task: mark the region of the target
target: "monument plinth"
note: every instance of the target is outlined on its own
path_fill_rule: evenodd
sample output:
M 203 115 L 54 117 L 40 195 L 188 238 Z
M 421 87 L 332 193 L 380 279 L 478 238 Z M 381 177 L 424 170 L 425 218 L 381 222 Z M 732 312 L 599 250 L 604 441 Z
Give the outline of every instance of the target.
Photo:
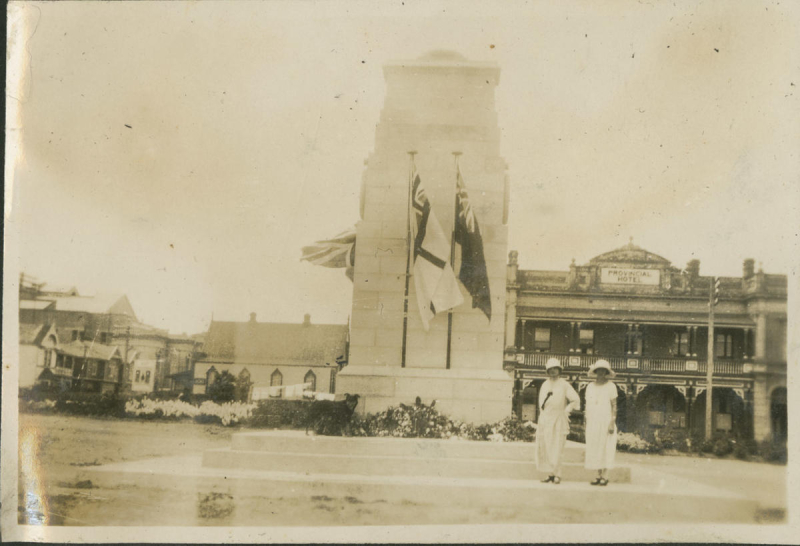
M 499 131 L 493 93 L 499 80 L 499 67 L 493 63 L 470 62 L 453 52 L 434 52 L 417 60 L 387 63 L 384 67 L 386 98 L 376 132 L 375 147 L 366 164 L 361 195 L 361 217 L 357 232 L 349 365 L 337 377 L 337 391 L 361 394 L 360 411 L 372 412 L 422 397 L 426 402 L 437 399 L 437 408 L 450 416 L 473 422 L 492 422 L 511 415 L 512 378 L 503 370 L 508 194 L 506 164 L 499 154 Z M 409 284 L 405 362 L 403 361 L 404 301 L 408 249 L 407 224 L 411 160 L 408 151 L 415 151 L 415 165 L 433 210 L 448 238 L 452 233 L 455 217 L 456 177 L 455 151 L 459 153 L 460 170 L 482 234 L 492 305 L 491 320 L 472 306 L 472 298 L 460 282 L 464 303 L 453 310 L 449 366 L 448 361 L 448 313 L 437 313 L 426 332 L 419 314 L 413 278 Z M 461 257 L 457 249 L 453 268 L 458 275 Z

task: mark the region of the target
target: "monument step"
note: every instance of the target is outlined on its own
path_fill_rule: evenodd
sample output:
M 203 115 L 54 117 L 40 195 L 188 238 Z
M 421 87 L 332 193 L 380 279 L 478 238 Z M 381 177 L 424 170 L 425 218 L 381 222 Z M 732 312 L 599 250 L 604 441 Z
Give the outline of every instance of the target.
M 269 499 L 279 502 L 286 498 L 345 499 L 349 502 L 368 503 L 372 502 L 409 503 L 430 506 L 451 506 L 486 507 L 494 510 L 507 507 L 508 515 L 504 522 L 527 523 L 711 523 L 720 522 L 753 523 L 759 506 L 757 502 L 672 475 L 648 472 L 648 483 L 637 484 L 611 483 L 606 487 L 593 487 L 587 483 L 565 482 L 559 485 L 543 484 L 535 480 L 471 479 L 424 476 L 369 476 L 362 474 L 312 474 L 293 472 L 270 472 L 240 469 L 220 469 L 201 466 L 201 457 L 189 456 L 146 460 L 89 467 L 84 471 L 98 487 L 120 488 L 129 485 L 156 490 L 172 489 L 184 491 L 188 503 L 196 503 L 198 498 L 212 491 L 230 495 L 236 504 L 235 516 L 241 514 L 242 521 L 231 521 L 231 525 L 258 525 L 257 514 Z
M 432 457 L 421 457 L 405 455 L 375 455 L 351 454 L 326 454 L 303 452 L 276 452 L 235 450 L 224 448 L 203 452 L 203 466 L 211 468 L 291 472 L 314 474 L 359 474 L 375 476 L 430 476 L 454 478 L 468 478 L 538 480 L 544 478 L 546 474 L 538 472 L 533 460 L 527 461 L 496 459 L 480 459 Z M 563 481 L 589 481 L 596 476 L 596 472 L 584 468 L 582 463 L 563 463 L 561 477 Z M 630 468 L 618 467 L 609 471 L 609 479 L 618 483 L 629 483 L 631 479 Z
M 352 454 L 380 456 L 401 456 L 454 459 L 495 459 L 528 462 L 534 461 L 535 445 L 528 442 L 500 442 L 406 438 L 376 438 L 323 436 L 307 435 L 302 431 L 258 431 L 237 433 L 232 436 L 232 450 L 326 454 L 335 455 L 348 455 Z M 581 463 L 584 459 L 584 445 L 568 441 L 564 453 L 564 462 Z

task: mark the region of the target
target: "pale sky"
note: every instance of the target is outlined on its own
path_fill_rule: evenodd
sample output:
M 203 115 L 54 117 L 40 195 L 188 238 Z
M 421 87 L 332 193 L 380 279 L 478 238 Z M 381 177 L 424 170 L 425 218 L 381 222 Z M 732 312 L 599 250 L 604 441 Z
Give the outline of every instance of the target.
M 350 227 L 358 220 L 359 186 L 385 93 L 381 65 L 390 60 L 415 58 L 433 49 L 452 49 L 473 60 L 498 62 L 501 72 L 497 95 L 502 155 L 509 165 L 511 188 L 509 249 L 519 250 L 522 268 L 566 270 L 573 256 L 580 264 L 629 240 L 682 266 L 695 257 L 701 261 L 701 274 L 740 275 L 743 258 L 754 258 L 768 272 L 798 275 L 800 201 L 799 10 L 788 2 L 508 2 L 496 7 L 487 2 L 152 2 L 33 2 L 12 5 L 26 20 L 25 45 L 17 50 L 25 78 L 8 90 L 20 112 L 22 153 L 17 164 L 7 227 L 19 229 L 19 256 L 6 256 L 6 274 L 17 267 L 51 285 L 77 285 L 83 292 L 117 291 L 128 295 L 140 320 L 176 332 L 204 332 L 211 320 L 246 320 L 251 310 L 263 321 L 301 322 L 305 312 L 317 323 L 344 323 L 349 315 L 352 285 L 343 272 L 299 262 L 300 247 Z

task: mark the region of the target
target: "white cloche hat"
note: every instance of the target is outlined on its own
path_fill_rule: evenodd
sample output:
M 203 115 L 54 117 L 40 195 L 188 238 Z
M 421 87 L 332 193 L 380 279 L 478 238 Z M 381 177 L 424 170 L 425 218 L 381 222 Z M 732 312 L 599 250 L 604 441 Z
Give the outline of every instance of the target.
M 596 377 L 596 369 L 605 369 L 608 373 L 607 377 L 611 378 L 615 377 L 616 373 L 612 370 L 610 365 L 608 361 L 602 359 L 595 362 L 590 368 L 587 373 L 591 377 Z
M 547 360 L 546 365 L 546 371 L 552 368 L 557 367 L 563 370 L 563 367 L 559 360 L 555 358 L 551 358 Z

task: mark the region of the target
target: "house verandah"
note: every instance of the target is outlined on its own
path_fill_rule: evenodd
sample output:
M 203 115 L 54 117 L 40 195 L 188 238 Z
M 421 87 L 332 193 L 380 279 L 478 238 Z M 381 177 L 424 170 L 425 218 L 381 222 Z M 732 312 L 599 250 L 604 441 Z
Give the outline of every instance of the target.
M 693 325 L 563 321 L 519 319 L 515 350 L 515 413 L 523 418 L 535 420 L 538 389 L 545 379 L 544 366 L 547 359 L 556 358 L 563 364 L 565 374 L 583 398 L 585 385 L 591 380 L 585 375 L 588 368 L 599 359 L 607 360 L 618 375 L 614 380 L 620 392 L 618 400 L 618 426 L 620 430 L 648 435 L 662 429 L 683 429 L 689 434 L 703 432 L 705 425 L 707 350 L 708 328 Z M 752 436 L 753 394 L 752 327 L 729 325 L 715 329 L 715 350 L 712 430 L 729 432 L 748 437 Z

